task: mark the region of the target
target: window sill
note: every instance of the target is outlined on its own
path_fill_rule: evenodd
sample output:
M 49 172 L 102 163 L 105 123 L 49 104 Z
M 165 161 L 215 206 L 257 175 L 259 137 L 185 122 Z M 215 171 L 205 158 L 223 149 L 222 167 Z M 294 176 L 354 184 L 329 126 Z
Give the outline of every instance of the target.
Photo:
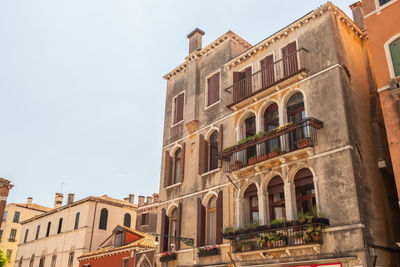
M 183 120 L 180 121 L 172 125 L 171 124 L 171 128 L 172 128 L 181 124 L 185 121 Z
M 200 177 L 207 177 L 211 175 L 212 174 L 219 172 L 221 169 L 222 168 L 216 168 L 216 169 L 209 171 L 200 175 Z
M 169 189 L 180 186 L 180 185 L 183 183 L 179 182 L 178 183 L 170 185 L 164 188 Z
M 206 110 L 220 103 L 221 101 L 221 99 L 212 104 L 204 108 L 204 110 Z

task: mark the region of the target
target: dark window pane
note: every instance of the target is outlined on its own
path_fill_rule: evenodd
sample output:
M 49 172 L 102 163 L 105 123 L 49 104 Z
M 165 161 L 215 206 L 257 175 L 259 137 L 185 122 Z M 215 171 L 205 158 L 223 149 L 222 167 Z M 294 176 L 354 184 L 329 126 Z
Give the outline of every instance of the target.
M 99 228 L 99 229 L 106 230 L 107 228 L 108 214 L 108 210 L 104 208 L 101 211 L 100 217 Z

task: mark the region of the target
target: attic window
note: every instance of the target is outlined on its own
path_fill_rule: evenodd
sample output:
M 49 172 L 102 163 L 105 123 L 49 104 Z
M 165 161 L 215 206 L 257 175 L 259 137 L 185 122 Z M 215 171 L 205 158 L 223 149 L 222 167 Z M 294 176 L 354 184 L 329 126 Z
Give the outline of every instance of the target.
M 114 239 L 114 247 L 118 247 L 123 245 L 123 236 L 124 236 L 123 232 L 118 232 L 120 233 L 116 233 Z

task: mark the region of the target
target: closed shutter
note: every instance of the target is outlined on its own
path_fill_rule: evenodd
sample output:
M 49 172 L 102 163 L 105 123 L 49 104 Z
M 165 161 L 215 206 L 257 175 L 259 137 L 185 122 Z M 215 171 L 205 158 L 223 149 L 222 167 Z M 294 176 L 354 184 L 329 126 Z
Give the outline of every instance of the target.
M 181 158 L 180 173 L 181 181 L 182 183 L 184 179 L 184 175 L 185 161 L 185 143 L 182 144 L 181 154 Z
M 167 251 L 168 243 L 168 238 L 163 236 L 168 234 L 168 229 L 169 225 L 168 217 L 166 216 L 166 212 L 164 208 L 163 208 L 161 212 L 161 228 L 160 247 L 160 252 L 162 252 Z M 164 230 L 167 229 L 167 231 Z
M 239 83 L 242 78 L 242 73 L 240 72 L 233 72 L 233 103 L 237 103 L 235 102 L 239 101 L 239 97 L 241 89 L 241 83 Z
M 287 47 L 282 48 L 282 55 L 284 59 L 283 61 L 284 71 L 284 75 L 285 77 L 291 75 L 297 71 L 298 71 L 297 53 L 295 53 L 297 49 L 297 46 L 295 41 L 290 43 L 286 46 Z
M 266 88 L 272 85 L 275 81 L 273 59 L 273 55 L 269 55 L 261 61 L 261 68 L 262 84 L 262 88 Z
M 177 226 L 176 234 L 178 237 L 181 236 L 181 228 L 182 212 L 182 203 L 179 203 L 177 211 Z M 177 239 L 175 242 L 176 250 L 180 250 L 180 240 Z
M 165 151 L 165 157 L 164 180 L 164 187 L 169 186 L 171 181 L 172 171 L 172 159 L 168 151 Z
M 208 80 L 208 105 L 210 105 L 218 101 L 219 99 L 219 79 L 220 81 L 219 75 L 221 74 L 217 73 L 210 78 Z
M 176 118 L 175 123 L 179 122 L 183 120 L 184 104 L 184 94 L 182 93 L 178 95 L 176 99 L 176 106 L 175 104 L 176 112 Z
M 393 65 L 395 74 L 395 76 L 399 76 L 400 74 L 400 38 L 398 38 L 398 39 L 391 43 L 389 46 L 390 51 Z
M 223 219 L 223 193 L 221 190 L 218 195 L 217 202 L 217 207 L 216 234 L 216 243 L 218 244 L 222 244 L 222 237 Z
M 199 137 L 199 167 L 198 172 L 200 175 L 206 172 L 207 172 L 208 164 L 208 143 L 204 138 L 204 136 L 200 134 Z
M 223 126 L 221 123 L 219 127 L 218 138 L 218 153 L 221 153 L 223 149 Z M 218 160 L 218 167 L 221 168 L 222 166 L 222 160 Z
M 197 209 L 197 226 L 196 243 L 197 247 L 204 246 L 205 244 L 205 222 L 206 212 L 205 208 L 202 204 L 202 202 L 201 198 L 198 198 Z

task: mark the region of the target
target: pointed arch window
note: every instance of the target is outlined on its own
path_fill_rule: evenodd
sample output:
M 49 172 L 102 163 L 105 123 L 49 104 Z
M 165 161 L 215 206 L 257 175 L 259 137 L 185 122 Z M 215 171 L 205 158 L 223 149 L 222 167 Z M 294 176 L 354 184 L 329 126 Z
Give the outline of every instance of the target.
M 207 207 L 207 222 L 206 233 L 207 233 L 206 237 L 206 241 L 207 245 L 211 245 L 216 244 L 216 228 L 217 218 L 216 213 L 217 203 L 217 199 L 214 195 L 209 201 Z
M 181 148 L 179 148 L 175 151 L 174 162 L 174 167 L 173 176 L 173 180 L 171 184 L 174 184 L 180 181 L 181 177 L 180 178 L 181 160 Z
M 131 226 L 131 215 L 128 213 L 127 212 L 124 216 L 124 221 L 123 225 L 126 227 L 130 228 Z
M 23 261 L 23 257 L 21 256 L 18 266 L 21 267 L 22 267 Z
M 217 159 L 218 153 L 218 131 L 214 131 L 211 135 L 210 137 L 209 156 L 210 154 L 209 171 L 214 170 L 218 168 L 218 157 Z
M 270 132 L 279 126 L 279 117 L 278 106 L 276 103 L 272 103 L 274 104 L 269 105 L 265 111 L 264 114 L 264 131 L 266 132 Z M 266 142 L 266 152 L 269 153 L 280 150 L 280 137 L 276 137 L 271 139 Z
M 99 229 L 106 230 L 107 228 L 108 214 L 108 210 L 105 208 L 104 207 L 101 211 L 100 216 Z
M 30 260 L 29 267 L 33 267 L 34 263 L 34 261 L 35 255 L 33 254 Z
M 177 220 L 177 208 L 174 208 L 169 217 L 169 224 L 170 228 L 169 231 L 169 236 L 171 236 L 168 240 L 169 248 L 171 248 L 171 246 L 173 243 L 175 247 L 176 246 L 175 241 L 175 239 L 171 237 L 173 236 L 177 236 L 177 225 L 178 227 Z

